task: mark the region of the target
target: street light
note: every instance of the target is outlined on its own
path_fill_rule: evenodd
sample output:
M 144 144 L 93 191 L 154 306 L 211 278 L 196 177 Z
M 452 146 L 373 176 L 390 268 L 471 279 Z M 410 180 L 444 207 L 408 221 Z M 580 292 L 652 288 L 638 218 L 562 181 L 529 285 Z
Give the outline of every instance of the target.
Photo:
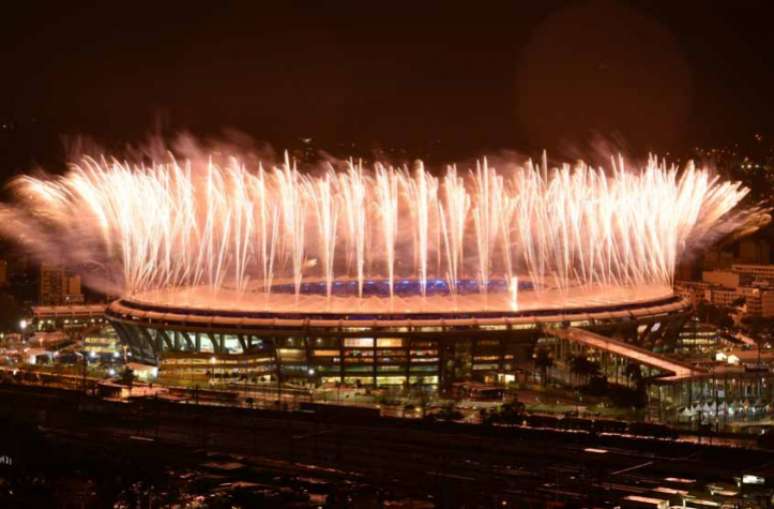
M 309 382 L 311 386 L 309 394 L 310 394 L 310 398 L 313 398 L 313 392 L 316 387 L 317 387 L 315 375 L 316 372 L 315 369 L 310 367 L 307 371 L 309 380 Z
M 215 355 L 214 355 L 210 357 L 209 362 L 212 367 L 210 370 L 210 375 L 208 381 L 209 385 L 213 385 L 215 377 L 217 359 Z
M 21 319 L 19 322 L 19 327 L 21 334 L 21 340 L 23 343 L 26 342 L 26 333 L 27 329 L 30 324 L 27 319 Z

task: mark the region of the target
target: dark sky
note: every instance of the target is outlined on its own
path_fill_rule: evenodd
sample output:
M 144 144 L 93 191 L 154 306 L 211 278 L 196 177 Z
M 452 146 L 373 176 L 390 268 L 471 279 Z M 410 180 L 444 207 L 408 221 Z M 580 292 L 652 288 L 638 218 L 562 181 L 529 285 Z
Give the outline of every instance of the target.
M 467 2 L 463 3 L 361 2 L 241 2 L 95 2 L 95 6 L 79 7 L 70 2 L 30 5 L 23 12 L 5 11 L 0 22 L 0 119 L 7 127 L 0 132 L 0 171 L 9 173 L 36 162 L 46 162 L 59 153 L 60 135 L 87 134 L 106 144 L 140 140 L 160 122 L 168 130 L 187 129 L 204 136 L 216 136 L 229 127 L 280 146 L 294 144 L 299 137 L 312 137 L 319 146 L 336 150 L 339 145 L 355 142 L 362 147 L 401 147 L 419 157 L 431 150 L 436 157 L 453 159 L 504 148 L 526 152 L 545 147 L 553 151 L 585 147 L 595 136 L 616 141 L 634 153 L 680 151 L 695 145 L 730 143 L 751 137 L 754 131 L 774 135 L 774 26 L 765 2 L 617 2 L 600 0 L 572 2 Z

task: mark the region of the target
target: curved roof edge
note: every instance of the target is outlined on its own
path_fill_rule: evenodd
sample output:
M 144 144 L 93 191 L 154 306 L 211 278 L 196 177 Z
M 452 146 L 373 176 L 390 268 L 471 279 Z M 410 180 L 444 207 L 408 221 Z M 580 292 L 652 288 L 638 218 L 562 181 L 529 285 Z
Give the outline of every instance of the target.
M 318 314 L 262 313 L 248 312 L 242 313 L 174 307 L 150 306 L 120 299 L 110 304 L 105 313 L 111 319 L 132 323 L 188 325 L 196 327 L 219 328 L 291 327 L 337 328 L 344 327 L 405 327 L 517 325 L 555 323 L 591 320 L 608 320 L 645 317 L 684 311 L 689 305 L 689 301 L 676 295 L 649 301 L 619 304 L 612 306 L 598 306 L 576 309 L 556 309 L 506 312 L 458 313 L 374 315 L 330 315 Z

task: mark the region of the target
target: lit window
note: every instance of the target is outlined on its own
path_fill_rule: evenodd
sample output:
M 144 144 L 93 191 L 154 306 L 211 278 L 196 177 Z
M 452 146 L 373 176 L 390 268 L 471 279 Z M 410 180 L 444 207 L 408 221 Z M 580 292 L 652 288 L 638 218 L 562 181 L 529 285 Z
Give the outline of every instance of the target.
M 344 338 L 344 347 L 373 347 L 374 342 L 373 338 Z

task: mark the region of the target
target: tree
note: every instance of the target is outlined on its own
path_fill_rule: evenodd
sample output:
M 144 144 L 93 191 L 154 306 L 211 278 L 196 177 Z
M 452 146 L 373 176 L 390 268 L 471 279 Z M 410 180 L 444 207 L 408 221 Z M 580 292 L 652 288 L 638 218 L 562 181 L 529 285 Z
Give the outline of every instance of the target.
M 625 373 L 628 379 L 636 383 L 640 381 L 642 377 L 642 373 L 641 370 L 640 365 L 636 363 L 628 360 L 625 369 Z
M 457 408 L 455 402 L 449 402 L 442 407 L 439 411 L 431 416 L 431 418 L 439 420 L 453 421 L 458 420 L 463 418 L 464 416 Z M 425 413 L 423 412 L 423 417 L 425 417 Z
M 701 299 L 696 306 L 696 316 L 701 320 L 705 322 L 709 321 L 709 311 L 708 307 L 711 306 L 705 301 Z
M 744 324 L 747 328 L 751 336 L 756 337 L 760 336 L 764 333 L 769 332 L 773 325 L 771 320 L 758 316 L 750 316 L 744 320 Z
M 540 370 L 541 376 L 541 382 L 544 386 L 547 382 L 547 373 L 550 368 L 553 367 L 554 362 L 548 350 L 544 348 L 538 348 L 533 356 L 533 360 L 534 364 L 536 370 Z
M 746 326 L 750 336 L 756 343 L 758 355 L 758 365 L 761 365 L 761 348 L 767 341 L 767 337 L 764 337 L 764 335 L 770 327 L 769 320 L 758 316 L 752 316 L 744 319 L 744 325 Z
M 730 315 L 729 309 L 717 306 L 710 303 L 700 302 L 697 306 L 697 314 L 703 322 L 711 323 L 723 328 L 733 327 L 734 322 L 733 318 Z
M 600 369 L 598 363 L 591 361 L 589 361 L 585 355 L 575 355 L 570 362 L 570 371 L 579 378 L 586 381 L 593 376 L 599 375 Z
M 722 310 L 717 316 L 714 321 L 717 326 L 721 328 L 730 328 L 734 326 L 734 320 L 728 311 Z
M 430 403 L 430 392 L 426 386 L 425 386 L 423 377 L 419 377 L 416 383 L 412 384 L 410 390 L 410 395 L 412 400 L 415 400 L 417 407 L 419 407 L 421 413 L 421 417 L 424 418 L 428 407 Z
M 130 367 L 125 367 L 123 371 L 121 372 L 119 380 L 121 384 L 128 386 L 131 391 L 135 377 L 134 371 Z
M 647 404 L 647 393 L 644 382 L 639 381 L 634 388 L 617 385 L 611 385 L 608 389 L 608 395 L 615 406 L 624 407 L 631 407 L 637 409 L 643 409 Z

